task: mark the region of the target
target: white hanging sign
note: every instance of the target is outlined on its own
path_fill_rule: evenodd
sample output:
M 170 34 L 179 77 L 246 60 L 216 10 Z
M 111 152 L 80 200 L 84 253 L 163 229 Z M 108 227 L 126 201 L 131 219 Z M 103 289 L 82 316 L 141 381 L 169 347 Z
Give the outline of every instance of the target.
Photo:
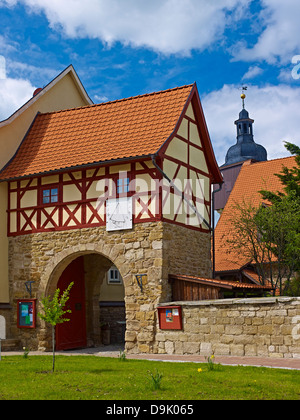
M 113 231 L 127 229 L 132 229 L 133 224 L 132 209 L 132 197 L 120 197 L 122 198 L 110 199 L 106 200 L 106 227 L 107 231 Z

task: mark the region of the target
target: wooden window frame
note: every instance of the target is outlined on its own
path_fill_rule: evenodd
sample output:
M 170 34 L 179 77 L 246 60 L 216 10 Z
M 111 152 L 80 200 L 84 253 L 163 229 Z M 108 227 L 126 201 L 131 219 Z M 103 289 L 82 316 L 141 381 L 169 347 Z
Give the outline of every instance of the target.
M 39 199 L 38 201 L 40 206 L 46 207 L 47 206 L 52 206 L 50 207 L 56 206 L 60 204 L 62 204 L 62 196 L 61 185 L 58 183 L 55 184 L 41 185 L 39 189 Z M 44 197 L 44 191 L 46 191 L 49 190 L 50 192 L 50 196 L 49 194 L 50 201 L 46 204 L 43 199 Z M 57 201 L 51 201 L 51 190 L 55 190 L 53 189 L 57 189 Z M 56 193 L 55 195 L 52 196 L 56 196 Z

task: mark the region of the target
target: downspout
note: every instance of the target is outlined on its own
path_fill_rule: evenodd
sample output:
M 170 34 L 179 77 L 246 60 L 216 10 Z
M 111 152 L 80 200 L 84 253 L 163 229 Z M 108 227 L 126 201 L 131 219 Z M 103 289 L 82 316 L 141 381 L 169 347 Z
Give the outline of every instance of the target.
M 219 192 L 222 188 L 222 184 L 220 182 L 219 187 L 217 190 L 213 190 L 212 195 L 212 277 L 214 280 L 215 276 L 215 217 L 214 213 L 215 209 L 215 193 Z
M 210 225 L 203 217 L 198 211 L 195 206 L 186 199 L 183 192 L 179 190 L 179 189 L 173 182 L 164 172 L 157 164 L 155 159 L 157 155 L 151 155 L 152 161 L 153 164 L 156 168 L 169 183 L 171 186 L 181 197 L 188 205 L 192 210 L 207 227 L 210 231 L 213 231 L 213 229 Z

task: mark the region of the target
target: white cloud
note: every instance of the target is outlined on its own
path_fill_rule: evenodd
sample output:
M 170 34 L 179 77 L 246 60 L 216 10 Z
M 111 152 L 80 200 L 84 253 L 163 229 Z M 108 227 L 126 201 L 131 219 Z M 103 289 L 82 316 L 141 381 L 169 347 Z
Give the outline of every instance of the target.
M 216 41 L 221 39 L 227 25 L 240 18 L 240 11 L 245 9 L 252 0 L 215 0 L 211 2 L 204 0 L 125 0 L 63 0 L 18 0 L 27 5 L 32 12 L 44 12 L 52 28 L 62 31 L 69 37 L 83 37 L 98 38 L 109 46 L 118 41 L 125 45 L 130 45 L 136 47 L 146 47 L 166 54 L 177 53 L 188 55 L 192 49 L 205 49 Z M 15 4 L 15 0 L 10 0 L 11 4 Z
M 300 9 L 300 4 L 299 0 L 261 0 L 263 8 L 260 14 L 260 25 L 264 28 L 255 45 L 251 48 L 241 42 L 240 45 L 237 45 L 234 52 L 235 60 L 253 61 L 264 60 L 271 64 L 286 62 L 290 61 L 293 55 L 300 52 L 300 27 L 299 23 Z
M 249 80 L 255 78 L 257 76 L 262 74 L 264 70 L 257 66 L 250 66 L 248 70 L 244 75 L 242 78 L 242 80 Z
M 48 19 L 50 27 L 59 31 L 72 38 L 95 38 L 100 40 L 109 47 L 116 42 L 135 47 L 146 47 L 164 54 L 176 54 L 189 55 L 193 49 L 203 50 L 212 46 L 216 41 L 220 45 L 224 44 L 236 61 L 242 60 L 251 62 L 264 60 L 271 64 L 284 63 L 291 60 L 291 56 L 300 52 L 300 27 L 299 23 L 300 7 L 300 0 L 261 0 L 257 2 L 253 0 L 141 0 L 26 0 L 0 0 L 0 7 L 12 7 L 18 3 L 24 3 L 32 13 L 44 13 Z M 224 29 L 232 29 L 233 33 L 241 23 L 245 24 L 239 38 L 230 40 L 229 35 L 225 40 Z M 249 46 L 246 36 L 258 34 L 257 42 L 253 46 Z M 251 3 L 256 5 L 259 11 L 258 16 L 250 13 L 249 7 Z
M 255 120 L 254 125 L 254 140 L 265 147 L 268 153 L 268 159 L 274 159 L 290 155 L 284 147 L 283 141 L 289 141 L 300 145 L 299 123 L 300 95 L 300 87 L 293 87 L 283 84 L 277 86 L 266 86 L 260 88 L 256 86 L 249 86 L 246 94 L 245 107 L 248 111 L 251 118 Z M 201 98 L 208 128 L 219 165 L 225 163 L 225 156 L 229 147 L 236 143 L 236 127 L 234 123 L 238 116 L 242 108 L 239 89 L 235 86 L 231 85 L 224 85 L 222 89 L 212 92 Z
M 0 80 L 0 121 L 6 119 L 18 109 L 32 97 L 35 88 L 28 80 L 7 78 Z
M 0 0 L 0 7 L 2 7 L 6 6 L 11 7 L 15 6 L 18 0 Z
M 108 101 L 108 97 L 104 95 L 94 95 L 94 98 L 96 102 L 94 103 L 99 103 Z

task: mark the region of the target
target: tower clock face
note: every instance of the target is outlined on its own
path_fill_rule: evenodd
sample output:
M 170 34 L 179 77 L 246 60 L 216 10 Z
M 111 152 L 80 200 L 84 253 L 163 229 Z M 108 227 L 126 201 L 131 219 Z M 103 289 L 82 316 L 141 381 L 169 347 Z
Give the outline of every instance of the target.
M 132 229 L 132 197 L 121 197 L 123 198 L 111 199 L 106 200 L 106 231 L 113 231 L 127 229 Z

